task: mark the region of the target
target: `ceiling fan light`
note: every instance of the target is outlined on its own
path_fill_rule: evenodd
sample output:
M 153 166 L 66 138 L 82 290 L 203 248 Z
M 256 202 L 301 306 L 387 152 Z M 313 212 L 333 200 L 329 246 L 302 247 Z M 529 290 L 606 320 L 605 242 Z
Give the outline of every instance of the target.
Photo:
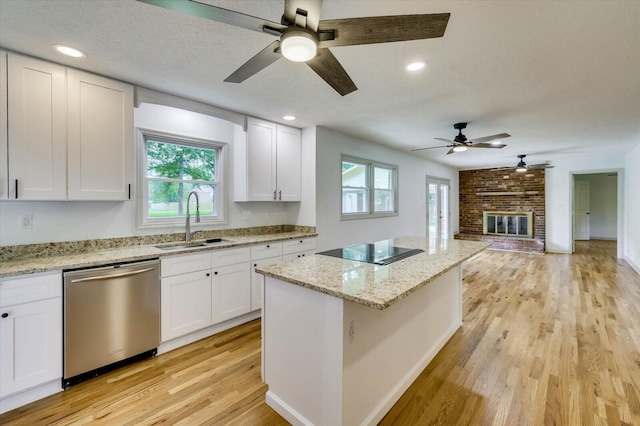
M 284 57 L 295 62 L 305 62 L 315 58 L 317 51 L 317 40 L 314 34 L 301 30 L 291 30 L 282 35 L 281 40 L 281 51 Z
M 503 143 L 499 140 L 494 140 L 496 141 L 491 142 L 491 145 L 500 145 Z
M 463 152 L 467 150 L 468 148 L 467 146 L 463 145 L 460 145 L 453 147 L 453 152 Z
M 521 161 L 517 164 L 516 168 L 516 172 L 521 172 L 519 173 L 525 172 L 528 170 L 527 166 L 525 165 L 527 164 L 522 161 Z

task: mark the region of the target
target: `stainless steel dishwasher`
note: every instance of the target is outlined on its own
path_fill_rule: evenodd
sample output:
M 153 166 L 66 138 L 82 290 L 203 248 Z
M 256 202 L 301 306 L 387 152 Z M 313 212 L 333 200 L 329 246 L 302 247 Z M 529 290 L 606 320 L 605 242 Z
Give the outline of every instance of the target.
M 155 260 L 73 271 L 64 272 L 64 367 L 62 383 L 64 388 L 133 360 L 155 355 L 160 341 L 160 267 L 159 260 Z

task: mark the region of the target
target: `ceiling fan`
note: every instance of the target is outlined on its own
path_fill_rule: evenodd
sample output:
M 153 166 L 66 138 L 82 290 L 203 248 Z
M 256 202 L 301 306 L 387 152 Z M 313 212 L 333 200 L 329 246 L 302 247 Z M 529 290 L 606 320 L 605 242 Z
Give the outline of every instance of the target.
M 507 145 L 501 143 L 500 140 L 511 136 L 510 134 L 504 133 L 468 140 L 465 135 L 462 134 L 462 130 L 467 127 L 467 123 L 454 123 L 454 129 L 458 130 L 459 134 L 452 140 L 441 138 L 434 138 L 434 139 L 450 143 L 448 144 L 439 146 L 415 149 L 410 151 L 417 151 L 430 149 L 447 147 L 451 148 L 447 153 L 447 155 L 452 153 L 465 151 L 469 148 L 503 148 Z
M 138 0 L 138 1 L 195 16 L 272 35 L 279 38 L 250 59 L 225 79 L 225 82 L 240 83 L 275 62 L 282 56 L 296 62 L 304 62 L 342 96 L 358 89 L 342 66 L 328 48 L 333 47 L 425 39 L 443 37 L 450 13 L 384 16 L 338 19 L 320 21 L 320 14 L 323 0 L 285 0 L 282 21 L 278 23 L 211 5 L 191 0 Z
M 525 155 L 516 155 L 519 159 L 518 164 L 514 167 L 503 168 L 506 169 L 513 169 L 517 172 L 525 172 L 529 170 L 536 169 L 541 169 L 554 168 L 555 166 L 545 163 L 536 164 L 528 165 L 524 162 Z

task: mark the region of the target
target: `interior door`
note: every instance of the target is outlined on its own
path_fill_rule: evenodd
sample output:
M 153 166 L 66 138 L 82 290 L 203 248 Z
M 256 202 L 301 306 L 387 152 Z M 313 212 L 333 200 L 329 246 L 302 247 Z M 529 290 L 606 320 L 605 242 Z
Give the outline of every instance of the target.
M 590 240 L 590 222 L 589 218 L 590 210 L 590 187 L 588 181 L 579 181 L 575 180 L 575 208 L 574 231 L 574 240 Z
M 427 177 L 427 238 L 449 239 L 449 222 L 450 224 L 449 200 L 450 188 L 448 180 L 438 179 Z

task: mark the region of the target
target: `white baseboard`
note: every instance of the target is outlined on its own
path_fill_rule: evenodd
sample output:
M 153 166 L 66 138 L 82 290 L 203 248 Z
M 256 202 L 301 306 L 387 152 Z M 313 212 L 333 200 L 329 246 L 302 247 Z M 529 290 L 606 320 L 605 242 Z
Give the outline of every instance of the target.
M 265 398 L 265 402 L 279 414 L 284 418 L 290 423 L 295 426 L 313 426 L 313 423 L 309 422 L 307 419 L 286 403 L 277 396 L 271 391 L 267 391 Z
M 4 413 L 30 403 L 54 394 L 62 391 L 62 377 L 40 386 L 15 394 L 0 399 L 0 414 Z
M 261 309 L 247 314 L 191 333 L 162 343 L 158 348 L 158 355 L 162 354 L 202 339 L 256 319 L 261 317 Z
M 623 258 L 631 267 L 636 273 L 640 275 L 640 265 L 635 264 L 629 257 L 625 256 Z

